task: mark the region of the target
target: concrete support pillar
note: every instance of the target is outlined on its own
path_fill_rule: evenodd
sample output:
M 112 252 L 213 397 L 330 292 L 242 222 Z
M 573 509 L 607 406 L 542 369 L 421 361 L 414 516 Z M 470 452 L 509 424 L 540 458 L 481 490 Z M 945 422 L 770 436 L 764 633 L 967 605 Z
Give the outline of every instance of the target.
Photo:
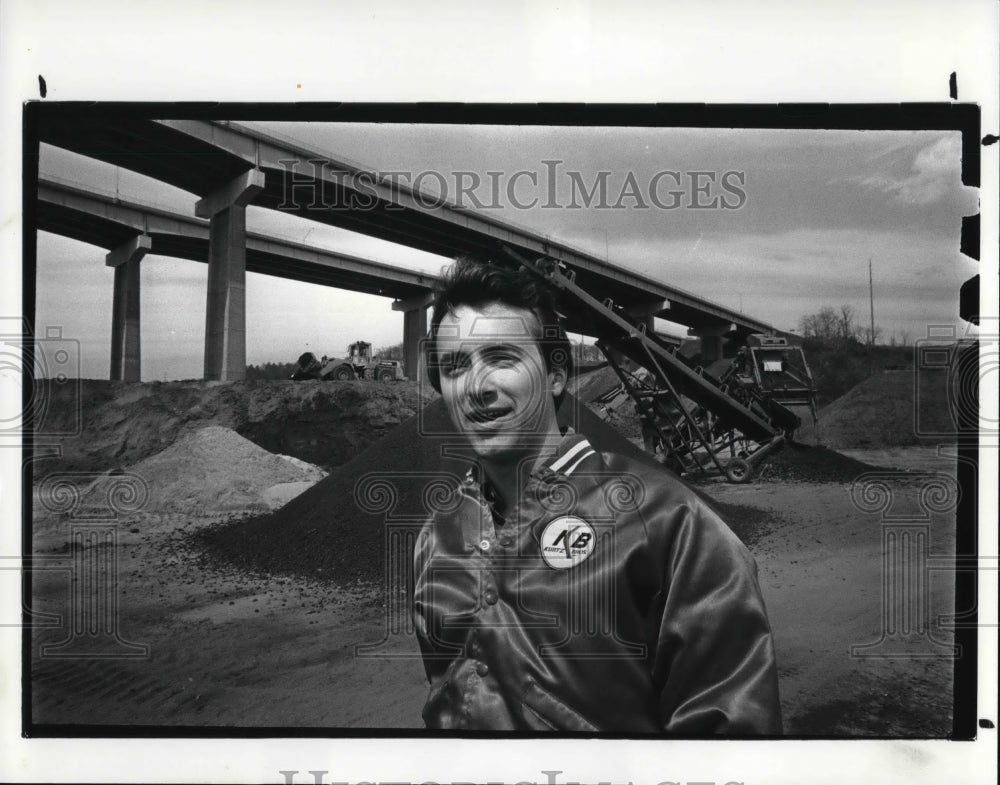
M 634 316 L 633 319 L 637 320 L 637 323 L 645 326 L 645 330 L 647 334 L 652 334 L 654 331 L 654 320 L 655 318 L 653 314 L 643 314 L 638 316 Z
M 721 335 L 700 335 L 701 345 L 701 360 L 703 365 L 708 365 L 723 358 L 723 341 Z
M 701 346 L 701 364 L 706 367 L 719 360 L 723 359 L 723 339 L 725 335 L 735 329 L 735 325 L 729 322 L 719 322 L 714 324 L 696 327 L 689 330 L 689 334 L 700 338 Z
M 416 380 L 421 372 L 420 343 L 427 335 L 427 315 L 429 306 L 433 301 L 432 293 L 428 293 L 404 300 L 398 300 L 392 303 L 392 310 L 404 312 L 404 373 L 412 380 Z
M 140 307 L 140 260 L 150 251 L 152 243 L 149 235 L 140 235 L 106 254 L 106 265 L 115 268 L 112 319 L 110 379 L 134 382 L 141 381 L 141 330 Z
M 211 219 L 204 360 L 204 378 L 211 380 L 242 380 L 245 376 L 246 355 L 245 262 L 246 218 L 245 207 L 233 206 L 214 214 Z
M 204 372 L 204 379 L 230 381 L 245 379 L 246 371 L 246 206 L 264 187 L 264 173 L 258 170 L 250 170 L 195 204 L 196 215 L 210 218 L 209 267 L 207 291 Z
M 624 308 L 625 313 L 634 321 L 645 326 L 646 332 L 651 335 L 654 331 L 654 322 L 656 314 L 661 312 L 667 308 L 667 302 L 662 300 L 650 303 L 628 306 Z

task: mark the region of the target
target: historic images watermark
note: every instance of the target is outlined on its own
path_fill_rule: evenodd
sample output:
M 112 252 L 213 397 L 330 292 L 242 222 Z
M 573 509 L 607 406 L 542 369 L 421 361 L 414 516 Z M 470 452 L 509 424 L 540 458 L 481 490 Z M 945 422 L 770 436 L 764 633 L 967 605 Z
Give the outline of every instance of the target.
M 851 501 L 862 514 L 878 515 L 882 530 L 881 628 L 878 640 L 851 646 L 851 656 L 858 658 L 896 658 L 905 659 L 961 656 L 961 650 L 946 638 L 944 618 L 932 619 L 932 577 L 937 573 L 953 574 L 959 565 L 954 557 L 932 557 L 932 520 L 954 512 L 961 498 L 961 489 L 953 477 L 942 473 L 930 473 L 916 476 L 900 471 L 865 472 L 851 486 Z
M 311 769 L 307 770 L 296 770 L 286 769 L 277 771 L 284 778 L 279 781 L 287 785 L 383 785 L 379 781 L 365 781 L 354 783 L 329 779 L 330 770 Z M 580 780 L 565 780 L 561 782 L 559 777 L 564 774 L 563 770 L 544 770 L 540 770 L 542 779 L 520 781 L 517 785 L 582 785 Z M 656 785 L 745 785 L 744 780 L 701 780 L 664 778 L 657 780 Z M 447 784 L 424 780 L 420 785 L 472 785 L 468 783 L 451 782 Z M 610 781 L 602 781 L 594 785 L 616 785 Z M 503 783 L 486 781 L 486 785 L 503 785 Z M 394 782 L 390 785 L 410 785 L 410 783 Z M 630 780 L 626 785 L 634 785 Z
M 67 555 L 38 554 L 2 557 L 0 569 L 25 575 L 45 573 L 65 574 L 69 598 L 63 613 L 41 611 L 29 598 L 22 596 L 20 620 L 4 619 L 0 626 L 65 629 L 64 640 L 42 645 L 41 657 L 108 658 L 148 656 L 148 646 L 127 641 L 120 630 L 118 543 L 120 517 L 140 511 L 148 499 L 148 484 L 139 475 L 63 472 L 50 474 L 36 487 L 35 504 L 41 511 L 57 518 L 67 528 Z M 22 460 L 22 471 L 29 471 L 32 463 L 60 453 L 60 439 L 78 437 L 82 431 L 81 361 L 79 341 L 65 336 L 62 326 L 48 326 L 37 335 L 25 318 L 4 318 L 0 320 L 0 378 L 4 410 L 0 419 L 0 447 L 19 449 L 23 440 L 30 439 L 31 453 Z
M 882 534 L 881 629 L 877 640 L 851 646 L 852 657 L 909 658 L 962 657 L 961 647 L 952 642 L 951 631 L 988 624 L 978 618 L 978 607 L 956 608 L 953 613 L 934 613 L 935 585 L 940 588 L 960 574 L 997 569 L 997 557 L 973 553 L 934 555 L 936 524 L 956 516 L 966 490 L 951 473 L 882 471 L 861 474 L 851 486 L 851 501 L 862 514 L 878 516 Z M 975 457 L 962 452 L 963 446 L 993 447 L 997 444 L 998 424 L 981 405 L 980 394 L 1000 369 L 997 326 L 994 320 L 961 336 L 953 325 L 929 325 L 926 336 L 914 345 L 914 436 L 936 440 L 940 456 L 956 450 L 957 469 L 979 467 Z M 945 393 L 945 406 L 940 405 L 941 388 Z
M 37 495 L 38 502 L 45 511 L 58 517 L 68 528 L 68 566 L 59 566 L 51 559 L 36 565 L 37 559 L 23 569 L 60 569 L 69 575 L 69 597 L 67 618 L 47 619 L 47 623 L 33 626 L 60 627 L 66 631 L 62 641 L 43 645 L 39 654 L 44 658 L 102 659 L 145 658 L 149 655 L 149 645 L 130 641 L 123 635 L 120 610 L 121 585 L 118 555 L 120 518 L 134 514 L 144 507 L 150 495 L 146 479 L 132 472 L 112 475 L 77 472 L 63 472 L 50 475 L 41 482 Z
M 617 563 L 616 516 L 633 509 L 643 501 L 647 492 L 641 477 L 617 474 L 609 483 L 607 475 L 594 474 L 594 485 L 604 484 L 603 498 L 606 515 L 593 515 L 585 522 L 568 515 L 577 507 L 578 491 L 567 481 L 550 482 L 537 489 L 538 501 L 553 521 L 539 543 L 541 558 L 563 559 L 574 568 L 568 571 L 562 606 L 565 615 L 541 614 L 527 608 L 518 590 L 511 597 L 526 627 L 557 628 L 562 633 L 559 640 L 537 645 L 539 658 L 566 659 L 582 638 L 599 639 L 606 645 L 596 647 L 604 653 L 589 656 L 607 659 L 644 659 L 647 655 L 646 643 L 621 639 L 618 625 L 617 585 L 610 565 Z M 370 472 L 358 478 L 352 495 L 359 510 L 384 518 L 384 560 L 385 624 L 382 639 L 355 646 L 356 658 L 419 658 L 423 656 L 414 644 L 413 589 L 417 579 L 413 556 L 425 524 L 433 515 L 454 513 L 466 498 L 468 479 L 445 471 L 435 472 Z M 513 578 L 511 585 L 520 586 L 519 575 L 540 569 L 539 554 L 510 552 L 499 568 L 497 564 L 480 568 L 476 583 L 484 596 L 492 590 L 490 571 L 500 569 Z M 485 553 L 497 547 L 511 547 L 492 532 L 492 524 L 484 524 L 477 547 Z M 466 573 L 472 568 L 462 565 L 432 567 L 432 576 L 451 568 Z M 444 625 L 459 628 L 470 622 L 457 616 Z M 433 578 L 429 583 L 432 598 L 438 584 Z M 587 473 L 577 473 L 576 478 L 587 478 Z
M 680 170 L 664 169 L 649 173 L 602 170 L 586 172 L 566 168 L 562 159 L 544 159 L 534 168 L 511 171 L 355 170 L 325 159 L 311 158 L 305 163 L 297 159 L 281 160 L 285 172 L 280 210 L 402 210 L 407 205 L 425 209 L 447 206 L 480 210 L 497 209 L 533 210 L 538 209 L 739 210 L 748 202 L 747 173 L 739 170 Z
M 996 388 L 1000 362 L 1000 319 L 982 318 L 978 330 L 968 329 L 961 335 L 954 325 L 928 325 L 925 337 L 916 341 L 914 347 L 914 434 L 920 437 L 964 443 L 977 443 L 982 447 L 997 447 L 1000 443 L 1000 425 L 995 416 L 981 406 L 980 390 Z M 934 395 L 929 395 L 928 390 L 944 383 L 947 405 L 942 412 Z
M 37 446 L 48 437 L 66 437 L 79 435 L 82 428 L 81 400 L 80 343 L 75 339 L 65 337 L 61 326 L 47 326 L 43 334 L 35 334 L 25 318 L 3 317 L 0 321 L 0 438 L 16 439 L 30 433 Z M 58 398 L 60 417 L 54 417 L 53 404 Z

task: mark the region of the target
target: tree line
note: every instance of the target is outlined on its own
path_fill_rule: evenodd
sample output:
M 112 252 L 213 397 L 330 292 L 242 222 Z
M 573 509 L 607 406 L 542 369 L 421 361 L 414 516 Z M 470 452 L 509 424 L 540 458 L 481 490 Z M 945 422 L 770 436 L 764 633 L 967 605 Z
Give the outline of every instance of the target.
M 856 324 L 854 308 L 843 304 L 839 309 L 826 305 L 816 313 L 801 317 L 799 326 L 803 340 L 802 345 L 817 391 L 818 403 L 824 406 L 874 374 L 889 370 L 900 370 L 913 368 L 912 348 L 908 348 L 911 336 L 905 331 L 891 334 L 888 344 L 880 341 L 883 332 L 877 325 L 873 334 L 870 326 L 862 327 Z
M 830 306 L 824 306 L 816 313 L 803 316 L 799 322 L 800 333 L 804 339 L 814 339 L 826 342 L 841 341 L 856 341 L 868 346 L 885 343 L 882 328 L 875 324 L 874 332 L 871 325 L 859 325 L 855 320 L 855 311 L 852 306 L 845 304 L 837 308 Z M 887 342 L 889 346 L 908 346 L 911 337 L 908 331 L 903 330 L 891 333 Z

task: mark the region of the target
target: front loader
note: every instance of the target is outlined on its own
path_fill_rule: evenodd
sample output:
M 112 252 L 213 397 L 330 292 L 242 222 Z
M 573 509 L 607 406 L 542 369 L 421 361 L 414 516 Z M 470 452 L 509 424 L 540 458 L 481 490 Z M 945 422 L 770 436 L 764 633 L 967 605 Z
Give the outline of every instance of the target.
M 373 358 L 371 342 L 357 341 L 347 346 L 347 356 L 343 358 L 329 358 L 325 355 L 319 360 L 309 351 L 298 357 L 297 368 L 290 377 L 294 380 L 316 379 L 345 381 L 365 379 L 383 381 L 406 380 L 401 362 L 392 360 L 378 360 Z

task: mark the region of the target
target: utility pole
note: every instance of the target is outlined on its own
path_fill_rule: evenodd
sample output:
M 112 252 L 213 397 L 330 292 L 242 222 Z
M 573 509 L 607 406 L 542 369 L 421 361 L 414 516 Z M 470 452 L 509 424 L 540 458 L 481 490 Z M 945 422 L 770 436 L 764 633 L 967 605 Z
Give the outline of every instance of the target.
M 870 345 L 874 346 L 875 336 L 874 307 L 873 302 L 873 290 L 872 267 L 872 261 L 869 257 L 869 276 L 870 298 L 870 321 L 871 319 Z

